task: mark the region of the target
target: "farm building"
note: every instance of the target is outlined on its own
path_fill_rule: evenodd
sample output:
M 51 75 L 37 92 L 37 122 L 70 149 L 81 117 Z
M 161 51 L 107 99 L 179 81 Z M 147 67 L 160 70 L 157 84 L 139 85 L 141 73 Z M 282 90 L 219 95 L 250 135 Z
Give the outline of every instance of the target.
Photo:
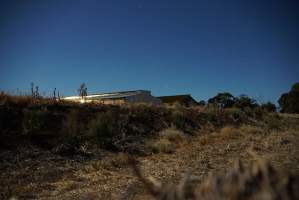
M 135 103 L 147 103 L 155 105 L 159 105 L 162 104 L 161 100 L 151 95 L 151 92 L 146 90 L 136 90 L 134 91 L 124 91 L 120 92 L 102 93 L 95 94 L 84 96 L 86 97 L 82 98 L 79 96 L 73 96 L 62 98 L 64 100 L 78 102 L 85 103 L 89 103 L 89 102 L 105 104 L 119 105 Z
M 164 104 L 173 105 L 174 103 L 178 103 L 184 106 L 191 106 L 198 105 L 198 102 L 194 99 L 193 99 L 191 95 L 187 94 L 188 95 L 180 95 L 166 96 L 162 96 L 158 97 L 162 102 Z

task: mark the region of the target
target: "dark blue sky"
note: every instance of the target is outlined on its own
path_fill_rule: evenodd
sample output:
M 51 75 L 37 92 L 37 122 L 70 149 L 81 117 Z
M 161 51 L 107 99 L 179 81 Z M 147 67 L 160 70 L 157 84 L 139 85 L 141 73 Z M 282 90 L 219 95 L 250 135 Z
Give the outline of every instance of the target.
M 295 0 L 217 0 L 180 1 L 146 0 L 81 0 L 28 0 L 24 1 L 0 0 L 0 90 L 11 91 L 29 91 L 31 82 L 39 85 L 41 90 L 49 93 L 55 86 L 63 95 L 74 95 L 81 82 L 85 82 L 90 93 L 122 90 L 145 89 L 151 90 L 154 95 L 166 95 L 190 93 L 197 99 L 207 99 L 219 92 L 228 91 L 235 95 L 245 94 L 263 101 L 269 100 L 276 101 L 282 93 L 288 91 L 292 84 L 299 81 L 299 2 Z

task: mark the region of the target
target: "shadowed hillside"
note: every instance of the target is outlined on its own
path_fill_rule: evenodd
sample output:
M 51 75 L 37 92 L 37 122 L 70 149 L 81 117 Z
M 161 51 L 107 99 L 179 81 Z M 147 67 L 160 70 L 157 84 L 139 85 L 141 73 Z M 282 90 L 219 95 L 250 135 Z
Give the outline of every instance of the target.
M 49 99 L 35 99 L 28 97 L 15 97 L 1 94 L 0 102 L 1 124 L 0 177 L 2 181 L 0 185 L 1 198 L 40 199 L 152 199 L 147 187 L 140 185 L 140 176 L 136 175 L 127 157 L 128 154 L 135 157 L 142 175 L 147 180 L 149 176 L 155 178 L 155 183 L 164 185 L 170 183 L 169 190 L 160 190 L 165 196 L 176 197 L 172 196 L 177 187 L 171 187 L 180 183 L 185 174 L 189 172 L 198 181 L 193 183 L 200 186 L 208 193 L 190 192 L 206 198 L 228 198 L 227 194 L 235 195 L 243 195 L 241 188 L 255 189 L 248 182 L 253 181 L 260 185 L 264 179 L 256 179 L 256 175 L 247 177 L 246 173 L 256 173 L 250 163 L 255 162 L 256 158 L 250 155 L 254 152 L 260 160 L 267 160 L 274 169 L 285 170 L 291 175 L 285 175 L 287 182 L 283 182 L 281 178 L 273 180 L 273 190 L 277 190 L 277 195 L 284 195 L 293 200 L 299 194 L 290 192 L 283 194 L 282 192 L 298 186 L 299 160 L 298 155 L 298 118 L 296 114 L 280 114 L 258 107 L 242 109 L 237 107 L 223 108 L 213 105 L 206 106 L 184 107 L 177 104 L 170 106 L 152 106 L 143 104 L 135 105 L 114 106 L 93 104 L 79 104 Z M 237 160 L 241 161 L 246 169 L 244 173 L 240 171 L 228 171 Z M 226 172 L 234 174 L 240 182 L 230 182 L 225 176 L 221 176 Z M 236 190 L 232 191 L 224 186 L 225 181 L 235 188 L 232 184 L 237 184 Z M 251 190 L 250 195 L 261 195 Z M 215 178 L 209 178 L 209 173 L 213 173 Z M 211 187 L 219 181 L 220 186 Z M 276 195 L 268 197 L 275 200 Z M 263 189 L 259 191 L 269 191 Z

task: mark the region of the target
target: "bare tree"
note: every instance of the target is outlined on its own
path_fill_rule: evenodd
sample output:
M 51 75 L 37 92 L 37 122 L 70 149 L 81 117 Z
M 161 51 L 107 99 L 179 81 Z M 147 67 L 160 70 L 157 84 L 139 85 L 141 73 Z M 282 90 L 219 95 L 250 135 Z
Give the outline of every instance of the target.
M 39 98 L 40 97 L 39 90 L 39 86 L 36 86 L 35 89 L 35 98 Z
M 31 95 L 34 99 L 35 96 L 34 91 L 34 83 L 32 82 L 30 83 L 31 87 Z
M 53 93 L 53 98 L 56 99 L 56 88 L 54 88 Z
M 82 83 L 79 88 L 78 91 L 78 95 L 81 96 L 82 99 L 87 96 L 87 88 L 85 83 Z
M 31 87 L 31 94 L 32 98 L 39 98 L 40 97 L 39 90 L 39 86 L 35 86 L 35 91 L 34 88 L 34 83 L 32 82 L 30 83 Z
M 58 100 L 60 100 L 60 95 L 59 90 L 57 96 L 58 96 Z

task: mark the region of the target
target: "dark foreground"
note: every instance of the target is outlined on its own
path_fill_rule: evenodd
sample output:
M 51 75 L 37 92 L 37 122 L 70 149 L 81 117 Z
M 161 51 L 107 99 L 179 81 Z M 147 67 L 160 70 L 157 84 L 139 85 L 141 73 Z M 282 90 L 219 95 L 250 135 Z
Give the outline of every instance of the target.
M 102 150 L 94 150 L 92 156 L 78 154 L 72 157 L 67 157 L 29 145 L 12 150 L 1 152 L 0 157 L 1 161 L 0 168 L 0 185 L 1 199 L 6 199 L 10 197 L 15 197 L 19 199 L 152 199 L 147 189 L 133 171 L 127 160 L 126 155 L 121 153 L 113 153 Z M 279 131 L 273 130 L 269 132 L 258 127 L 245 125 L 238 128 L 228 127 L 213 133 L 198 132 L 193 138 L 181 141 L 174 152 L 168 153 L 159 153 L 151 155 L 137 157 L 140 171 L 144 177 L 153 177 L 157 182 L 177 184 L 188 171 L 200 182 L 204 182 L 210 174 L 222 175 L 234 166 L 239 159 L 246 168 L 252 162 L 268 161 L 277 171 L 284 171 L 298 179 L 299 171 L 299 129 L 294 125 L 287 130 Z

